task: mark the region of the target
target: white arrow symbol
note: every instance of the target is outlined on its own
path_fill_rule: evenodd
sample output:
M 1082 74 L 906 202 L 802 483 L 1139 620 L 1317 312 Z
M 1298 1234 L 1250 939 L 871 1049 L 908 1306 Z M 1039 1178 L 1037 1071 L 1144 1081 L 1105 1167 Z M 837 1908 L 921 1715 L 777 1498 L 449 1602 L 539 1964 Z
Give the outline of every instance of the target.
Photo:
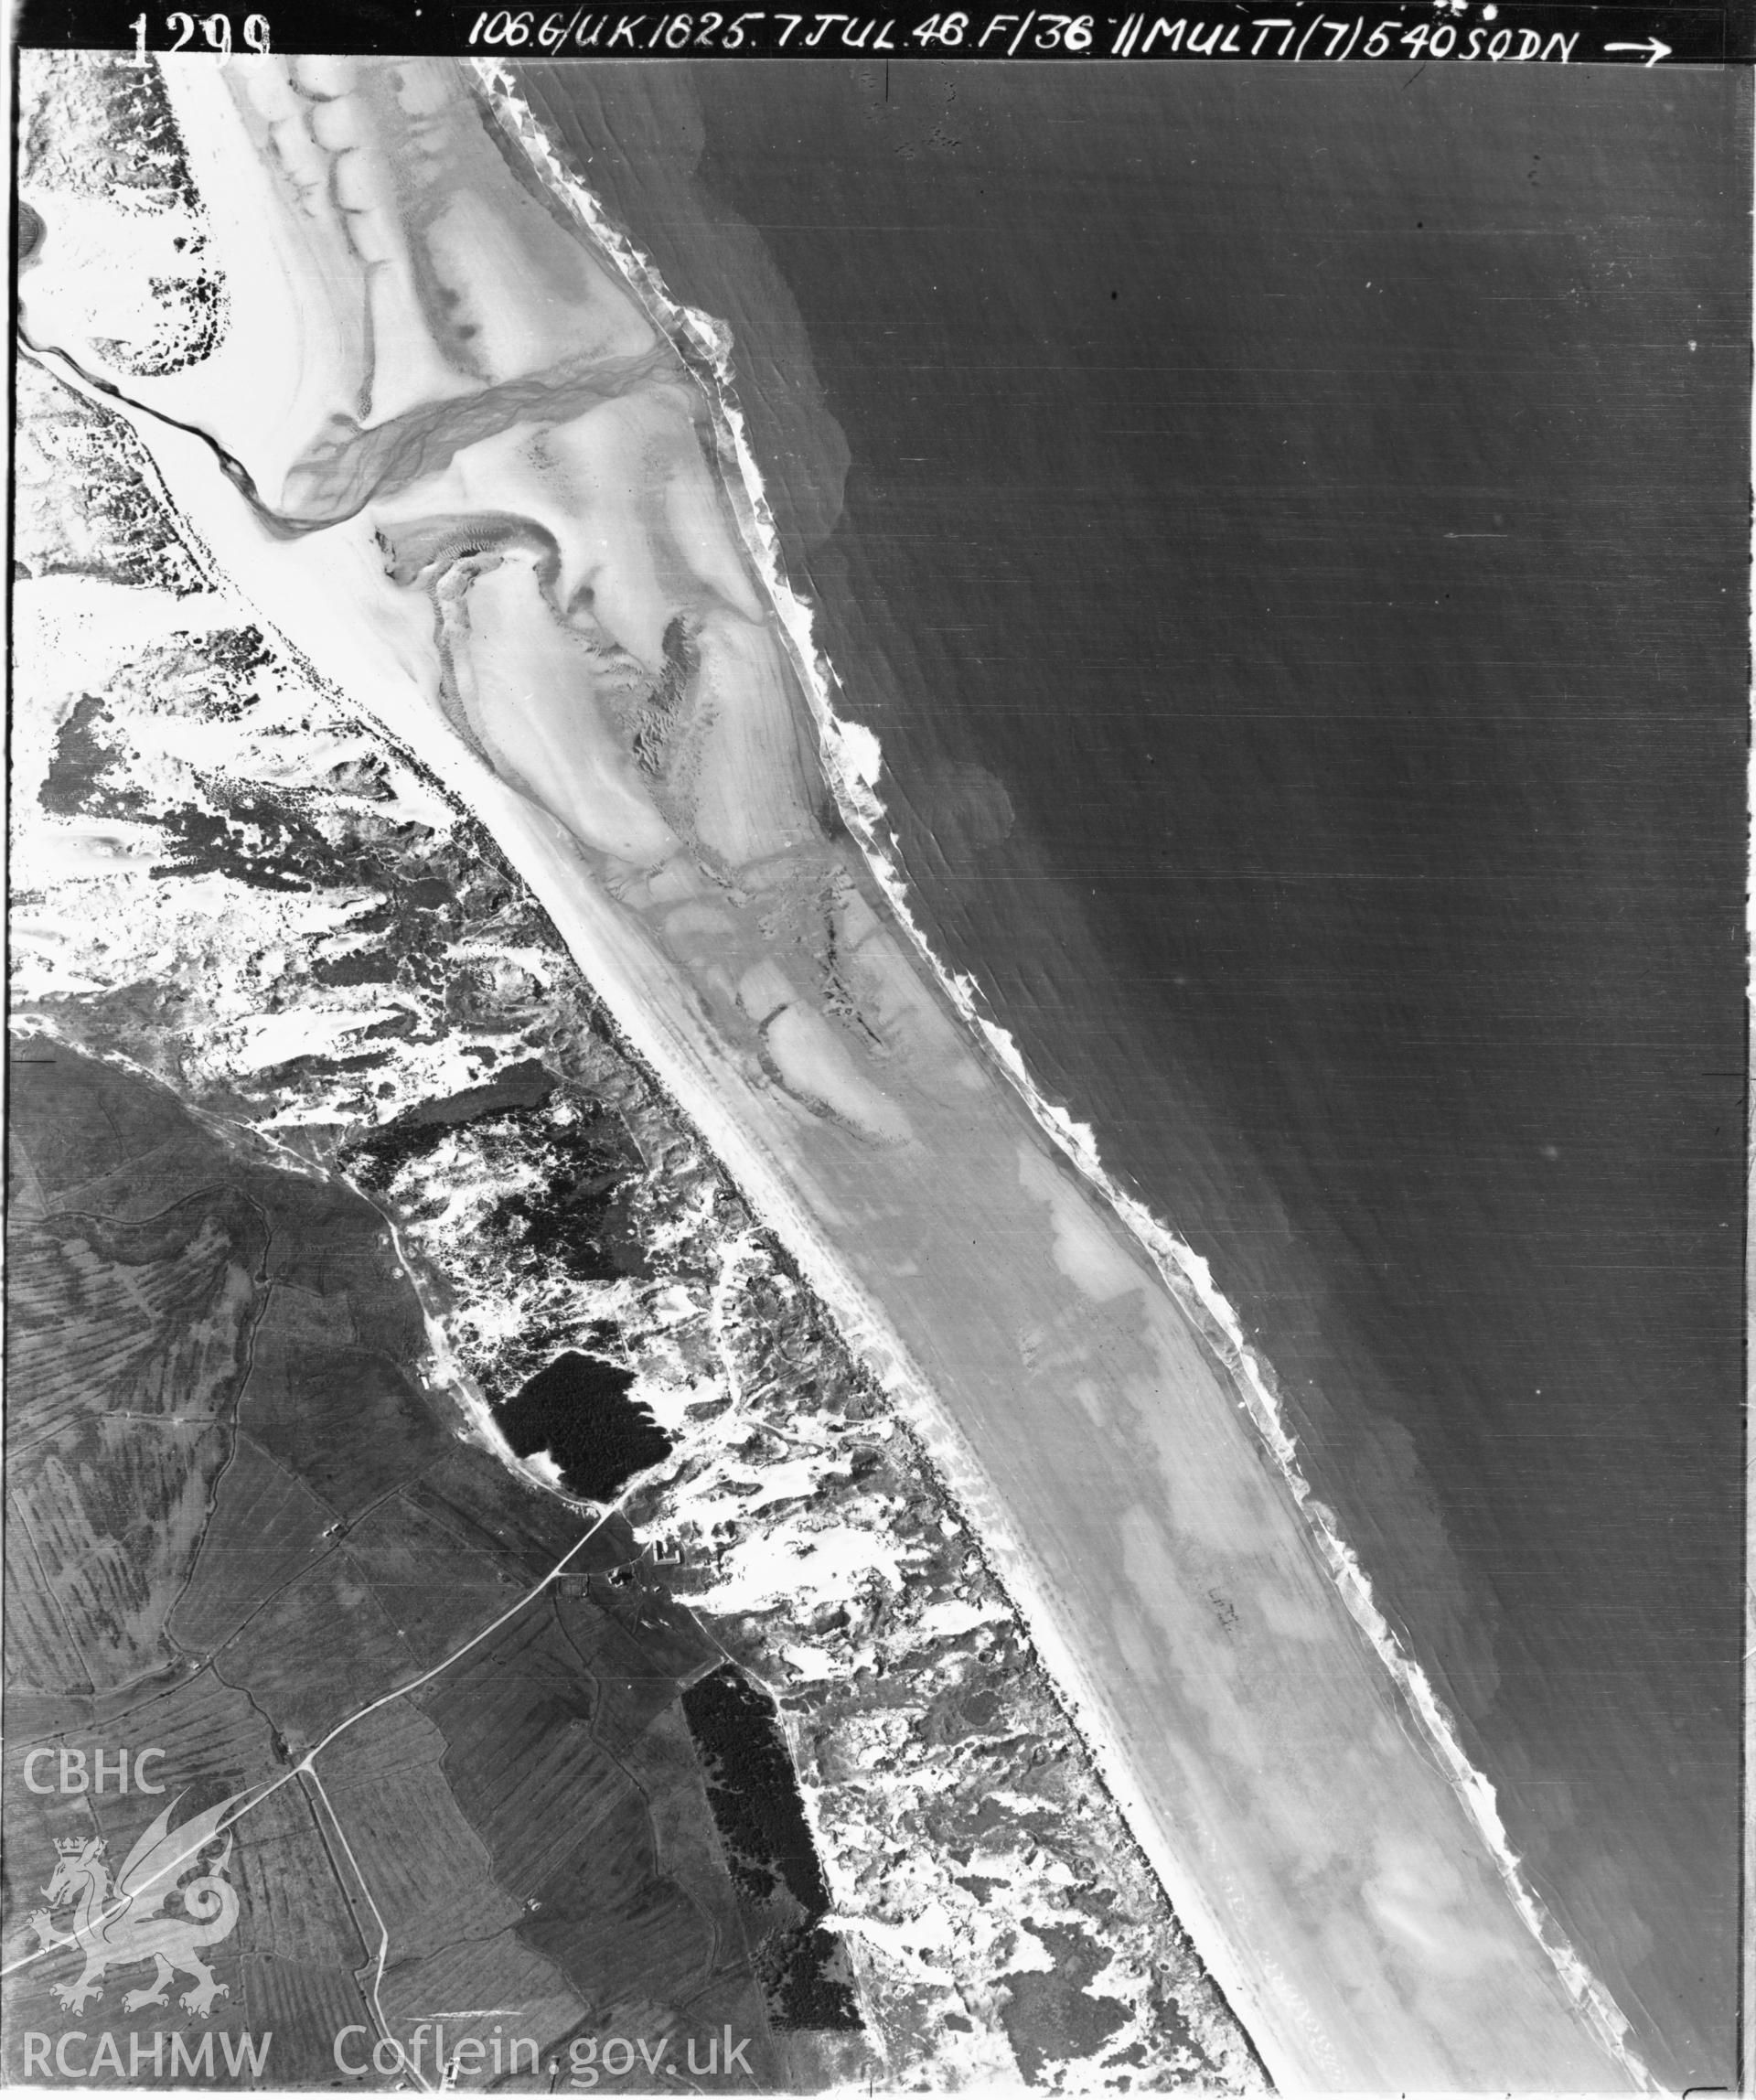
M 1609 42 L 1604 47 L 1606 53 L 1616 51 L 1650 51 L 1646 63 L 1649 68 L 1670 55 L 1672 48 L 1654 38 L 1641 42 Z

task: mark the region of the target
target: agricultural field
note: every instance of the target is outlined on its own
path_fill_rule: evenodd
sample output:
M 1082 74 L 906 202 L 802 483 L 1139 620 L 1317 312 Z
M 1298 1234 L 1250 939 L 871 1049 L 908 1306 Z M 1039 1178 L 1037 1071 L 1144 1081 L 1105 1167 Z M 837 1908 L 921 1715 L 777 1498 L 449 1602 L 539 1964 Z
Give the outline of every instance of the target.
M 353 2022 L 395 2033 L 444 2014 L 453 2043 L 493 2031 L 486 2008 L 515 2007 L 545 2056 L 598 2026 L 660 2040 L 706 2015 L 754 2039 L 750 2060 L 774 2077 L 767 2015 L 678 1698 L 722 1654 L 684 1613 L 608 1585 L 638 1554 L 627 1525 L 540 1500 L 460 1426 L 420 1377 L 421 1312 L 377 1211 L 343 1187 L 226 1143 L 157 1085 L 36 1039 L 15 1045 L 13 1244 L 29 1287 L 11 1349 L 17 1437 L 8 1468 L 8 1522 L 22 1544 L 16 1580 L 61 1638 L 21 1644 L 12 1656 L 13 1761 L 41 1748 L 33 1773 L 56 1774 L 64 1747 L 115 1760 L 149 1743 L 177 1827 L 223 1801 L 241 1918 L 212 1960 L 220 2023 L 273 2039 L 276 2080 L 328 2082 L 336 2034 Z M 98 1832 L 117 1859 L 160 1800 L 114 1790 L 106 1795 L 7 1790 L 8 1858 L 27 1872 L 61 1841 Z M 53 1996 L 82 1966 L 73 1947 L 14 1975 L 8 2022 L 54 2028 Z M 111 1984 L 102 2016 L 114 2031 L 149 2038 L 171 2018 L 161 2005 L 124 2012 Z

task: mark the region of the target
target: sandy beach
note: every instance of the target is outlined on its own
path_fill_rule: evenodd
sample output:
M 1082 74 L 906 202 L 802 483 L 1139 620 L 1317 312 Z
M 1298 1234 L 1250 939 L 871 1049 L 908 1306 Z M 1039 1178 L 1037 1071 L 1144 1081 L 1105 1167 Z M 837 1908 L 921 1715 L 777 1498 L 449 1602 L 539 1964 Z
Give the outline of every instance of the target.
M 537 893 L 620 1029 L 698 1128 L 930 1445 L 1196 1945 L 1280 2085 L 1296 2090 L 1609 2090 L 1643 2083 L 1617 2021 L 1495 1845 L 1491 1803 L 1370 1619 L 1369 1594 L 1295 1492 L 1291 1458 L 1212 1304 L 1115 1205 L 918 949 L 881 854 L 874 753 L 833 727 L 804 611 L 775 573 L 753 465 L 712 374 L 722 345 L 528 167 L 515 179 L 455 68 L 296 61 L 166 68 L 228 289 L 230 332 L 207 364 L 151 380 L 106 370 L 46 262 L 20 285 L 27 336 L 53 365 L 115 390 L 193 532 L 262 618 L 474 809 Z

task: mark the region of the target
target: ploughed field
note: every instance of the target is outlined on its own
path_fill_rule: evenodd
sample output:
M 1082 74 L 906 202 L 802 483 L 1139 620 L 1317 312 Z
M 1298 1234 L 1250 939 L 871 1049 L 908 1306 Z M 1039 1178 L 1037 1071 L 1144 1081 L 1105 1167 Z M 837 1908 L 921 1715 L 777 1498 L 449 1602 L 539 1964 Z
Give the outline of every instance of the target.
M 175 1826 L 229 1800 L 239 1926 L 210 1955 L 226 1993 L 201 2020 L 171 2004 L 123 2009 L 139 1972 L 114 1973 L 81 2021 L 150 2043 L 155 2030 L 271 2032 L 273 2082 L 331 2084 L 337 2033 L 359 2062 L 384 2023 L 404 2041 L 436 2009 L 448 2012 L 448 2049 L 505 2030 L 537 2040 L 546 2062 L 573 2038 L 609 2031 L 677 2042 L 733 2028 L 761 2084 L 778 2076 L 768 2019 L 681 1694 L 723 1664 L 721 1647 L 644 1578 L 631 1529 L 534 1491 L 460 1430 L 450 1404 L 415 1375 L 426 1345 L 422 1311 L 378 1210 L 353 1191 L 221 1141 L 163 1088 L 36 1036 L 14 1044 L 7 1469 L 9 1766 L 37 1748 L 43 1792 L 6 1787 L 7 1853 L 16 1878 L 46 1872 L 59 1841 L 102 1833 L 118 1862 L 155 1810 L 175 1800 Z M 56 1994 L 82 1966 L 71 1949 L 16 1969 L 5 1987 L 8 2030 L 62 2033 L 70 2022 Z M 154 1748 L 164 1800 L 116 1788 L 119 1747 Z M 59 1792 L 60 1752 L 106 1764 L 106 1791 Z M 31 1948 L 15 1900 L 7 1960 Z

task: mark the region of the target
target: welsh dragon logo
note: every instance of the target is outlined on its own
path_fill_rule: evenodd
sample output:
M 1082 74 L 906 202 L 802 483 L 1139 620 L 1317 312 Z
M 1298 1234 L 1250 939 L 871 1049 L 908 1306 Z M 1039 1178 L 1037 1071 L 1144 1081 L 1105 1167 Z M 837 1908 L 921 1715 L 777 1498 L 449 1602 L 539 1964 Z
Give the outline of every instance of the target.
M 240 1917 L 237 1892 L 225 1878 L 233 1845 L 229 1834 L 216 1860 L 179 1888 L 179 1879 L 216 1840 L 229 1812 L 241 1795 L 234 1795 L 170 1830 L 176 1799 L 160 1813 L 130 1850 L 112 1883 L 104 1858 L 104 1838 L 59 1839 L 57 1865 L 43 1892 L 50 1906 L 29 1916 L 42 1951 L 75 1947 L 86 1956 L 83 1971 L 72 1984 L 52 1987 L 61 2003 L 76 2013 L 102 1992 L 106 1970 L 148 1962 L 157 1965 L 151 1984 L 127 1992 L 121 2000 L 125 2012 L 167 2004 L 167 1989 L 177 1972 L 194 1978 L 193 1988 L 179 1996 L 182 2008 L 205 2020 L 217 1998 L 230 1995 L 196 1950 L 227 1939 Z M 56 1927 L 52 1912 L 70 1903 L 75 1913 L 70 1932 Z M 180 1895 L 184 1914 L 161 1914 L 172 1894 Z

